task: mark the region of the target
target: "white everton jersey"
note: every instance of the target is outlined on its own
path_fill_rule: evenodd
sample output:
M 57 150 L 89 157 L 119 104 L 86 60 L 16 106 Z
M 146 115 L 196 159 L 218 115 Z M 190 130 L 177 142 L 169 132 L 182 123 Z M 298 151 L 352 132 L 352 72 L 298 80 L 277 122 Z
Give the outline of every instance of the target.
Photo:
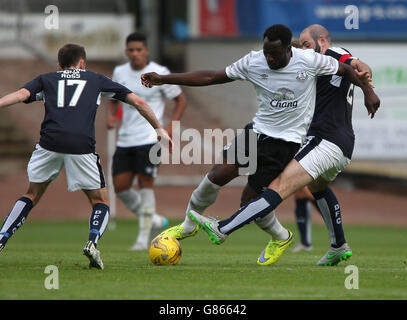
M 313 117 L 315 106 L 317 76 L 336 74 L 339 64 L 337 60 L 329 56 L 319 54 L 311 49 L 305 50 L 292 48 L 292 56 L 287 66 L 277 70 L 270 69 L 262 51 L 253 51 L 226 68 L 226 74 L 230 79 L 239 80 L 248 80 L 253 84 L 256 91 L 258 106 L 258 110 L 253 120 L 254 124 L 254 130 L 274 138 L 292 142 L 301 143 L 307 132 Z
M 135 70 L 131 68 L 130 61 L 115 68 L 113 72 L 112 80 L 122 84 L 144 100 L 151 108 L 159 122 L 163 125 L 163 117 L 166 99 L 173 99 L 183 92 L 178 85 L 169 85 L 155 86 L 151 88 L 147 88 L 141 84 L 141 75 L 145 73 L 152 72 L 165 75 L 171 72 L 165 67 L 153 62 L 149 62 L 146 67 L 141 70 Z M 118 132 L 117 146 L 122 147 L 130 147 L 156 143 L 157 137 L 155 130 L 140 114 L 133 106 L 123 103 L 123 119 L 122 124 Z

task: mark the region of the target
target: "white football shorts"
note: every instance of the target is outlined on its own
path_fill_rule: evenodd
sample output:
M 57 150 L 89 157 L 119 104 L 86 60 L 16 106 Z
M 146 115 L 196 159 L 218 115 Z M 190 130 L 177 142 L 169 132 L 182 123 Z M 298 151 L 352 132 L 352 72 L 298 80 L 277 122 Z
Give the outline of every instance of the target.
M 67 154 L 50 151 L 43 148 L 38 144 L 32 154 L 27 169 L 29 182 L 40 183 L 55 180 L 64 165 L 66 174 L 68 187 L 68 191 L 71 192 L 83 189 L 84 190 L 93 190 L 105 187 L 105 180 L 102 168 L 100 164 L 100 160 L 99 155 L 95 153 L 85 154 Z
M 314 180 L 320 177 L 329 182 L 333 181 L 336 177 L 351 161 L 350 159 L 346 157 L 338 146 L 324 139 L 312 136 L 308 136 L 298 152 L 294 157 L 307 172 L 312 176 Z

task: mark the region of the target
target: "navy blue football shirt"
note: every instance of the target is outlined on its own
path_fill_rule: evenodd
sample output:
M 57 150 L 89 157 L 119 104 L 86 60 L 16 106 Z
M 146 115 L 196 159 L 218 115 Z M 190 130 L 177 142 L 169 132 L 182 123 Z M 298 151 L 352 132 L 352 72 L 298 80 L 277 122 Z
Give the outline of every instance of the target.
M 310 136 L 317 136 L 327 140 L 337 145 L 342 151 L 345 156 L 351 159 L 354 147 L 355 137 L 352 125 L 353 97 L 353 93 L 354 85 L 348 80 L 336 75 L 330 75 L 328 76 L 320 76 L 317 81 L 316 100 L 314 116 L 307 135 Z M 346 50 L 342 48 L 330 48 L 326 50 L 325 55 L 329 55 L 343 63 L 349 64 L 354 57 Z
M 27 89 L 31 94 L 25 103 L 30 103 L 34 101 L 43 100 L 45 108 L 45 116 L 41 126 L 40 138 L 39 145 L 45 149 L 56 152 L 71 154 L 86 154 L 95 152 L 95 130 L 94 123 L 97 109 L 99 105 L 102 92 L 115 99 L 125 102 L 126 95 L 132 92 L 122 85 L 115 82 L 103 75 L 90 71 L 79 69 L 65 69 L 65 70 L 41 75 L 24 85 L 23 88 Z

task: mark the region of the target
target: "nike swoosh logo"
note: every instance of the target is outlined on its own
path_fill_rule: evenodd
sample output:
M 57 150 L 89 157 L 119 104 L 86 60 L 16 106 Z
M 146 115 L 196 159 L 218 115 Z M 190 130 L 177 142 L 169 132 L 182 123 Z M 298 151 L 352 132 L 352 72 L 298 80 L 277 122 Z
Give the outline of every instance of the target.
M 339 254 L 344 252 L 346 250 L 345 248 L 340 251 L 336 252 L 337 253 L 330 255 L 332 254 L 328 254 L 327 257 L 329 259 L 331 259 L 335 257 Z
M 205 222 L 205 226 L 212 232 L 218 236 L 221 237 L 223 236 L 221 235 L 211 228 L 210 224 L 209 222 Z
M 259 262 L 262 263 L 266 262 L 271 258 L 266 258 L 264 257 L 265 251 L 264 249 L 260 257 L 259 258 Z

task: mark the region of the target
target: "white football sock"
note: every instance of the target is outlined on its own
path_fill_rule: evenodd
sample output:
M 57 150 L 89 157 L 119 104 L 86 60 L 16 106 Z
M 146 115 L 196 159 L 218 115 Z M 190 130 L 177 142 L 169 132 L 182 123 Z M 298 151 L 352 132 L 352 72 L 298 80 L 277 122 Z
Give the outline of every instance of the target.
M 154 190 L 152 189 L 142 188 L 139 192 L 141 196 L 142 201 L 141 206 L 139 212 L 139 232 L 137 242 L 141 241 L 142 242 L 148 242 L 150 238 L 153 220 L 153 216 L 155 213 L 155 199 Z
M 289 236 L 289 234 L 288 230 L 283 227 L 278 220 L 275 215 L 275 211 L 273 209 L 273 211 L 264 217 L 257 220 L 256 223 L 263 230 L 271 235 L 273 240 L 287 240 Z
M 207 174 L 201 182 L 199 186 L 194 190 L 192 194 L 187 207 L 186 216 L 184 222 L 180 225 L 184 228 L 183 233 L 189 233 L 193 231 L 196 227 L 196 223 L 190 218 L 188 213 L 190 209 L 191 209 L 201 214 L 205 211 L 204 210 L 215 202 L 221 186 L 217 185 L 210 181 Z
M 142 203 L 142 198 L 141 194 L 132 188 L 117 193 L 116 194 L 122 201 L 129 210 L 138 215 L 138 210 L 139 210 Z
M 164 224 L 166 218 L 156 213 L 154 213 L 152 217 L 152 226 L 155 228 L 161 228 L 165 225 Z

